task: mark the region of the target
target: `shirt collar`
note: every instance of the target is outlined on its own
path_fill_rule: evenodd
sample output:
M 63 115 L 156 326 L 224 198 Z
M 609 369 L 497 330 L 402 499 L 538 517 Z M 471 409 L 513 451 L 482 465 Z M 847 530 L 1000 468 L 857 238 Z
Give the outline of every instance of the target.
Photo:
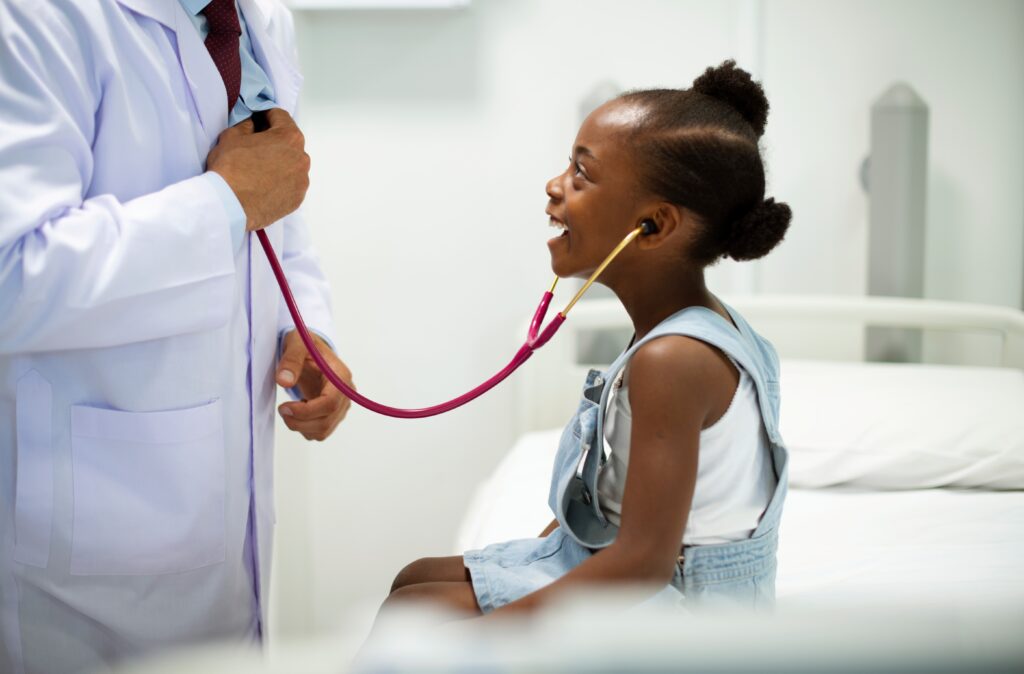
M 213 0 L 179 0 L 184 9 L 192 16 L 196 16 Z

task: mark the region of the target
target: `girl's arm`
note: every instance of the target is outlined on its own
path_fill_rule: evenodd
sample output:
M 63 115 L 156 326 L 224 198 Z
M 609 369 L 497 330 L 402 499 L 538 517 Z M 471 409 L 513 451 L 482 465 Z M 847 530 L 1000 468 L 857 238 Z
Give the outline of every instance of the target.
M 632 358 L 629 397 L 632 409 L 631 451 L 621 514 L 621 525 L 615 541 L 551 584 L 493 612 L 499 614 L 528 611 L 549 601 L 551 597 L 570 588 L 612 583 L 647 584 L 660 588 L 672 579 L 696 483 L 700 431 L 710 413 L 727 407 L 735 389 L 734 370 L 719 352 L 701 341 L 679 336 L 668 336 L 654 340 L 640 348 Z

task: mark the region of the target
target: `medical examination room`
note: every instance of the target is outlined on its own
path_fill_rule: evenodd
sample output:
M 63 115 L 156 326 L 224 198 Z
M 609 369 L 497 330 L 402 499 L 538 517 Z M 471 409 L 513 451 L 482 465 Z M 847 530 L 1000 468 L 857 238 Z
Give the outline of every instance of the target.
M 0 0 L 0 673 L 735 672 L 1024 672 L 1024 2 L 1016 0 Z

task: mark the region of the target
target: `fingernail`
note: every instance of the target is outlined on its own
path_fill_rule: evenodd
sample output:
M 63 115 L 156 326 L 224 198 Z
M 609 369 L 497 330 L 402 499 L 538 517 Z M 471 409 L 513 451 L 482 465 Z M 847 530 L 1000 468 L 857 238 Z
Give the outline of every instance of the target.
M 282 416 L 286 417 L 290 417 L 293 416 L 293 412 L 287 407 L 283 406 L 279 408 L 279 412 Z
M 284 369 L 279 374 L 279 380 L 285 385 L 292 385 L 295 379 L 295 375 L 290 370 Z

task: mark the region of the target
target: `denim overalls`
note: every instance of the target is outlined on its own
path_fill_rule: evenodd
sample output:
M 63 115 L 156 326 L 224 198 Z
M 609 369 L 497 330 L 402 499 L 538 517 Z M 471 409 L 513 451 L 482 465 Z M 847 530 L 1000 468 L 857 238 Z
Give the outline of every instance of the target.
M 690 307 L 671 316 L 617 358 L 604 374 L 592 369 L 588 375 L 577 412 L 562 434 L 553 469 L 549 503 L 560 526 L 545 538 L 525 539 L 496 544 L 463 555 L 481 608 L 485 613 L 547 585 L 614 540 L 618 529 L 603 514 L 597 495 L 598 473 L 604 461 L 603 423 L 612 382 L 636 350 L 652 339 L 667 335 L 687 335 L 718 347 L 748 373 L 756 387 L 761 414 L 768 437 L 777 484 L 766 511 L 749 539 L 730 543 L 684 547 L 672 581 L 662 594 L 685 600 L 686 605 L 729 604 L 761 609 L 773 605 L 778 527 L 787 488 L 788 456 L 778 430 L 779 392 L 777 356 L 771 344 L 757 334 L 737 312 L 726 306 L 737 328 L 716 313 L 703 307 Z

